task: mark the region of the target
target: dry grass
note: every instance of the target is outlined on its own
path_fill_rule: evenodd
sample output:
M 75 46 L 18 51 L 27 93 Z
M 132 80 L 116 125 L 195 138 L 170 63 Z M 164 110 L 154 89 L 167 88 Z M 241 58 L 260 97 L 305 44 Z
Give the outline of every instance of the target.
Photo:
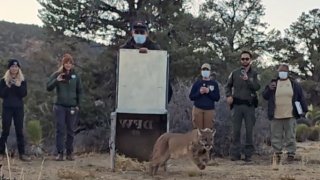
M 140 162 L 135 159 L 130 158 L 126 157 L 123 155 L 119 155 L 117 154 L 116 156 L 115 171 L 137 171 L 146 172 L 148 168 L 148 163 L 146 162 Z
M 58 177 L 62 179 L 78 180 L 82 179 L 80 180 L 87 178 L 95 178 L 94 173 L 86 171 L 81 170 L 67 169 L 59 169 L 57 173 Z
M 188 178 L 189 177 L 199 177 L 203 176 L 203 173 L 199 171 L 187 171 Z
M 23 180 L 24 178 L 24 168 L 22 168 L 21 171 L 19 180 Z
M 5 151 L 7 159 L 8 167 L 9 175 L 9 179 L 11 180 L 12 178 L 12 174 L 11 176 L 12 173 L 11 172 L 10 159 L 8 152 L 7 144 L 5 144 Z
M 291 175 L 285 174 L 287 175 L 282 175 L 280 176 L 280 180 L 295 180 L 295 177 Z
M 42 170 L 43 172 L 44 163 L 45 159 L 42 160 L 44 161 L 42 161 L 39 173 L 38 180 L 41 180 Z

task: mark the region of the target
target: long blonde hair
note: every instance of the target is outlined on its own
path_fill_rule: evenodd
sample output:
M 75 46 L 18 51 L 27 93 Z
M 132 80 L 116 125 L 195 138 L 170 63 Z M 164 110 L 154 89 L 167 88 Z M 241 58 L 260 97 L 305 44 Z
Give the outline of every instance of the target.
M 18 86 L 20 86 L 22 82 L 23 81 L 25 80 L 24 76 L 20 68 L 19 68 L 18 72 L 15 78 L 16 84 Z M 9 88 L 11 86 L 10 82 L 12 81 L 13 77 L 11 76 L 10 69 L 8 69 L 4 75 L 3 78 L 6 83 L 6 84 Z

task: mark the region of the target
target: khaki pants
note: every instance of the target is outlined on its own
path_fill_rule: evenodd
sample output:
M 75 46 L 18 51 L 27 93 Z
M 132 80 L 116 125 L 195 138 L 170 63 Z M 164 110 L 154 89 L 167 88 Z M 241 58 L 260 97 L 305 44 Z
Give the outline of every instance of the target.
M 273 119 L 271 122 L 271 143 L 275 153 L 280 153 L 283 151 L 281 150 L 286 150 L 288 154 L 293 154 L 294 156 L 296 149 L 296 119 L 292 118 L 288 118 L 286 119 Z
M 193 128 L 197 128 L 201 129 L 208 128 L 213 129 L 214 119 L 215 111 L 213 110 L 206 110 L 200 109 L 194 106 L 192 110 L 192 118 Z

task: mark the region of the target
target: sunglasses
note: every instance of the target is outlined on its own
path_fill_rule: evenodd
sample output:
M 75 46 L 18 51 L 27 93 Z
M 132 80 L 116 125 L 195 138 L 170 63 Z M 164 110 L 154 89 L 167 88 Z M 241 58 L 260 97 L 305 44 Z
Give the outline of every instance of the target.
M 136 34 L 141 34 L 143 35 L 147 32 L 145 30 L 134 30 L 135 35 Z
M 249 61 L 251 59 L 249 58 L 241 58 L 242 61 Z
M 201 70 L 209 71 L 209 69 L 207 68 L 202 68 Z

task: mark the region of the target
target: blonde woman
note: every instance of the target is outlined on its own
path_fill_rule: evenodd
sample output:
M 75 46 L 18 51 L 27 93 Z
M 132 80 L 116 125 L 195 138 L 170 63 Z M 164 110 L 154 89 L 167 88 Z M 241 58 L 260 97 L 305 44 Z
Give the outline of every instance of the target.
M 74 133 L 75 125 L 79 108 L 80 99 L 82 94 L 82 86 L 80 78 L 74 69 L 74 61 L 73 57 L 69 54 L 64 54 L 61 60 L 61 64 L 57 71 L 52 74 L 49 79 L 47 83 L 47 90 L 50 91 L 56 89 L 56 99 L 54 105 L 54 112 L 56 123 L 56 146 L 58 154 L 56 158 L 57 161 L 64 161 L 64 146 L 63 142 L 66 130 L 67 134 L 65 143 L 66 155 L 67 153 L 66 159 L 71 161 L 74 160 L 73 154 L 73 147 Z
M 0 140 L 0 152 L 3 156 L 5 153 L 5 145 L 10 132 L 11 122 L 12 124 L 12 118 L 14 123 L 16 134 L 17 142 L 19 154 L 19 158 L 23 161 L 30 161 L 29 157 L 25 155 L 25 145 L 23 131 L 24 108 L 23 99 L 27 94 L 27 84 L 24 78 L 24 76 L 20 68 L 20 64 L 18 60 L 14 59 L 10 59 L 7 67 L 8 69 L 3 77 L 0 82 L 0 96 L 3 100 L 2 109 L 2 132 Z

